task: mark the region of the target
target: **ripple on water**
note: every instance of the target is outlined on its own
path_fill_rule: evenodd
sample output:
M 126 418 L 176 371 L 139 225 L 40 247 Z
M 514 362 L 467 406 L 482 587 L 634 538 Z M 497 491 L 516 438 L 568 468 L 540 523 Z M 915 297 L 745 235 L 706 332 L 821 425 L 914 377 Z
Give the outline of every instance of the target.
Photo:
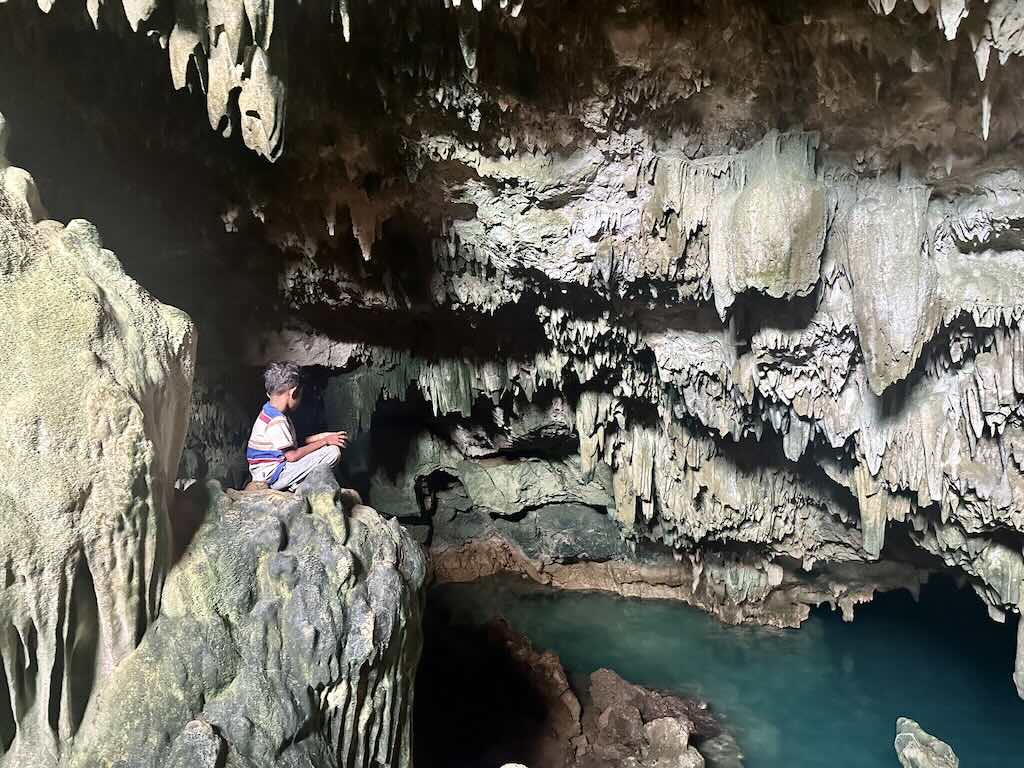
M 629 600 L 601 593 L 557 592 L 503 576 L 475 583 L 436 587 L 430 600 L 442 603 L 463 621 L 480 622 L 502 614 L 537 647 L 556 651 L 572 675 L 584 675 L 606 666 L 637 684 L 703 696 L 729 723 L 744 750 L 747 768 L 893 768 L 897 763 L 892 745 L 897 716 L 907 715 L 953 747 L 966 768 L 1024 767 L 1024 703 L 1016 695 L 1011 680 L 1015 626 L 992 623 L 974 594 L 943 579 L 924 587 L 920 604 L 904 592 L 884 595 L 858 610 L 856 621 L 845 625 L 836 614 L 819 609 L 799 631 L 726 626 L 701 611 L 674 602 Z

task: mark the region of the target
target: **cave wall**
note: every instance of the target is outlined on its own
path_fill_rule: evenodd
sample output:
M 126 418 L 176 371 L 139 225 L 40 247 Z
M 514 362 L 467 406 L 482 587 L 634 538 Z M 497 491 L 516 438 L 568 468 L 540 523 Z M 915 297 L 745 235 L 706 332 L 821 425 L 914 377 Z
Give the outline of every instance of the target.
M 243 477 L 239 446 L 259 397 L 256 372 L 268 359 L 294 357 L 316 374 L 313 420 L 324 419 L 356 433 L 346 469 L 374 503 L 398 516 L 430 546 L 453 579 L 497 561 L 563 584 L 605 583 L 631 593 L 676 594 L 734 619 L 797 624 L 812 603 L 831 601 L 847 612 L 881 586 L 914 585 L 924 570 L 947 566 L 966 576 L 999 621 L 1019 610 L 1024 567 L 1023 395 L 1024 391 L 1024 185 L 1021 138 L 1022 14 L 1013 2 L 698 2 L 367 3 L 311 4 L 285 11 L 270 3 L 54 6 L 46 17 L 14 0 L 6 5 L 0 57 L 51 85 L 74 129 L 115 158 L 131 152 L 148 166 L 132 180 L 183 242 L 178 252 L 137 263 L 221 341 L 200 350 L 194 413 L 180 478 Z M 13 77 L 0 94 L 42 122 L 48 115 Z M 53 45 L 73 45 L 85 74 L 69 76 Z M 19 151 L 37 154 L 48 141 L 29 135 Z M 131 190 L 107 206 L 132 211 Z M 145 128 L 126 137 L 116 116 Z

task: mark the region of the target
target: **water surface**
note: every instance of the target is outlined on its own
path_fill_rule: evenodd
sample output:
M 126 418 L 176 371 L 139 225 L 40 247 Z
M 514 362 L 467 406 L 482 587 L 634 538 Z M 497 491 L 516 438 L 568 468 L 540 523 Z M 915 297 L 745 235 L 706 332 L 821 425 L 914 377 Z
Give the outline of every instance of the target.
M 477 623 L 502 614 L 537 647 L 556 651 L 571 674 L 582 675 L 607 666 L 634 683 L 705 697 L 740 741 L 747 768 L 893 768 L 898 765 L 892 745 L 896 718 L 907 715 L 953 746 L 965 768 L 1024 767 L 1024 706 L 1011 683 L 1015 626 L 992 623 L 976 596 L 944 579 L 926 586 L 918 604 L 905 592 L 890 593 L 859 609 L 852 625 L 827 610 L 816 611 L 799 631 L 725 626 L 703 612 L 674 602 L 629 600 L 599 593 L 560 592 L 525 584 L 513 577 L 498 577 L 473 584 L 440 586 L 432 592 L 431 603 L 450 610 L 461 620 Z

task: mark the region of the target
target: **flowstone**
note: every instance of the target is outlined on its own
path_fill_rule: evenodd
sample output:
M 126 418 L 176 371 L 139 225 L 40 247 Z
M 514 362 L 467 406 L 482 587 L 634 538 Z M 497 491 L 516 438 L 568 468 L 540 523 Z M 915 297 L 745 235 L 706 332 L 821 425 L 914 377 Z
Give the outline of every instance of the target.
M 168 511 L 187 425 L 195 343 L 192 323 L 184 313 L 159 303 L 127 276 L 90 223 L 77 219 L 65 226 L 45 219 L 31 176 L 8 165 L 3 155 L 5 119 L 0 115 L 0 394 L 5 406 L 0 439 L 7 469 L 0 480 L 0 655 L 0 745 L 2 766 L 55 766 L 77 730 L 95 689 L 136 645 L 159 611 L 164 577 L 169 565 Z
M 103 686 L 75 743 L 70 768 L 130 768 L 159 765 L 217 768 L 227 766 L 309 768 L 331 764 L 348 768 L 404 768 L 410 765 L 413 683 L 421 647 L 421 620 L 425 561 L 421 549 L 395 521 L 388 522 L 349 491 L 341 491 L 327 471 L 306 480 L 296 495 L 278 492 L 224 493 L 218 484 L 195 484 L 185 493 L 177 513 L 187 518 L 206 515 L 166 583 L 162 612 L 137 649 L 120 664 Z

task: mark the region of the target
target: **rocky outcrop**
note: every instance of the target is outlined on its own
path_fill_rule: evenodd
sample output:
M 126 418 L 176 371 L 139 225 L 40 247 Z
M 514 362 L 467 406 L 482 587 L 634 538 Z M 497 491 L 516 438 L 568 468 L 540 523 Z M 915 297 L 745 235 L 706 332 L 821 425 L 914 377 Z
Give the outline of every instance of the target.
M 907 589 L 916 594 L 928 577 L 928 571 L 905 563 L 889 562 L 828 566 L 809 574 L 779 566 L 764 573 L 761 560 L 722 553 L 678 558 L 663 550 L 644 547 L 610 554 L 584 547 L 592 530 L 584 527 L 582 535 L 573 529 L 561 528 L 551 537 L 562 542 L 564 551 L 557 557 L 544 552 L 528 555 L 520 543 L 524 530 L 520 526 L 496 530 L 487 538 L 469 540 L 457 546 L 442 543 L 431 548 L 432 575 L 438 583 L 472 581 L 500 573 L 519 573 L 537 582 L 561 589 L 610 592 L 626 597 L 677 600 L 699 607 L 732 624 L 759 624 L 783 628 L 800 626 L 815 605 L 827 604 L 841 612 L 846 621 L 853 620 L 855 606 L 871 601 L 878 590 Z
M 192 323 L 184 313 L 158 303 L 125 273 L 90 223 L 76 219 L 65 226 L 46 219 L 31 175 L 4 160 L 5 122 L 0 115 L 0 355 L 0 395 L 5 403 L 0 435 L 6 469 L 0 482 L 0 585 L 0 734 L 3 765 L 56 765 L 81 722 L 95 690 L 130 653 L 159 612 L 164 579 L 170 563 L 168 512 L 187 425 L 195 341 Z
M 224 494 L 218 485 L 193 485 L 182 500 L 202 522 L 166 584 L 162 614 L 147 632 L 138 648 L 123 660 L 103 686 L 77 739 L 70 765 L 91 768 L 103 766 L 291 766 L 402 767 L 411 765 L 412 687 L 421 647 L 420 626 L 424 560 L 421 550 L 395 522 L 388 522 L 327 475 L 305 481 L 297 495 L 271 491 Z
M 904 768 L 958 768 L 959 760 L 949 745 L 923 731 L 917 722 L 901 716 L 897 721 L 896 728 L 897 732 L 894 744 L 900 764 Z
M 610 670 L 601 669 L 591 674 L 584 712 L 583 740 L 577 751 L 577 764 L 583 768 L 609 768 L 622 765 L 635 765 L 639 768 L 703 768 L 706 759 L 690 741 L 723 740 L 723 732 L 720 725 L 707 709 L 707 703 L 652 691 L 630 684 Z M 738 750 L 734 750 L 730 765 L 741 766 Z
M 511 760 L 535 768 L 704 768 L 705 759 L 700 750 L 707 750 L 712 765 L 722 768 L 742 768 L 742 758 L 736 743 L 704 701 L 646 689 L 627 682 L 610 670 L 600 669 L 581 681 L 571 682 L 557 655 L 536 648 L 503 619 L 495 619 L 478 628 L 447 621 L 436 614 L 427 617 L 427 639 L 419 706 L 425 728 L 417 735 L 417 766 L 498 765 Z M 459 724 L 457 733 L 450 733 L 452 718 Z

